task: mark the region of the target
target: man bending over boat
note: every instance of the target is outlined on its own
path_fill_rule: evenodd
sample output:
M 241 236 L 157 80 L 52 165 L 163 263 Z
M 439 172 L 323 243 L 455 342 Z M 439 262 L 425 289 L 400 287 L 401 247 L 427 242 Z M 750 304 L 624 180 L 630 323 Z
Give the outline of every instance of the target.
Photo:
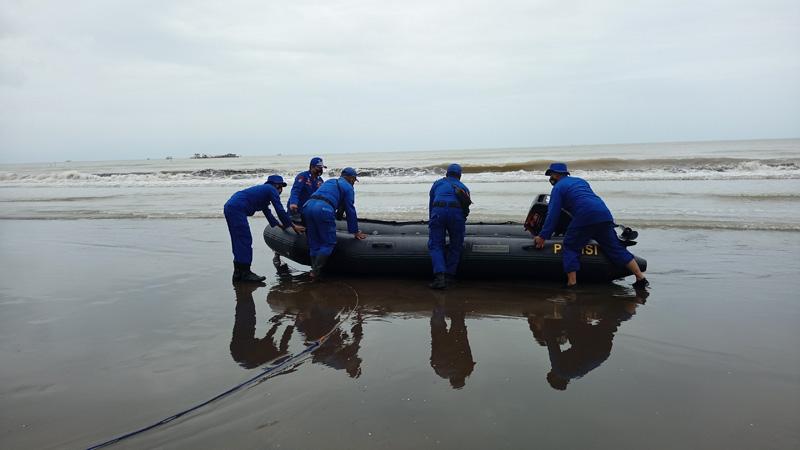
M 234 260 L 233 282 L 262 282 L 266 277 L 257 275 L 250 270 L 253 256 L 252 245 L 252 238 L 247 217 L 254 215 L 256 211 L 261 210 L 272 227 L 280 226 L 284 229 L 290 227 L 297 233 L 305 231 L 304 227 L 293 223 L 281 204 L 280 197 L 283 188 L 287 185 L 280 175 L 270 175 L 264 184 L 251 187 L 235 193 L 224 205 L 224 213 L 231 238 Z M 269 208 L 270 203 L 275 210 L 280 222 L 273 216 Z
M 434 275 L 433 282 L 429 285 L 433 289 L 446 289 L 448 281 L 454 281 L 462 250 L 465 232 L 465 223 L 471 202 L 469 189 L 460 181 L 462 170 L 460 164 L 450 164 L 447 169 L 445 177 L 434 182 L 429 193 L 429 233 L 428 248 L 432 263 Z M 449 235 L 449 246 L 445 253 L 445 234 Z
M 307 235 L 312 265 L 311 278 L 317 279 L 331 254 L 337 242 L 336 229 L 336 210 L 343 210 L 347 220 L 348 230 L 358 240 L 366 239 L 367 235 L 358 229 L 358 221 L 354 203 L 354 184 L 357 180 L 357 172 L 349 166 L 342 170 L 340 178 L 328 180 L 313 194 L 303 207 L 303 217 L 308 231 Z
M 551 191 L 547 217 L 539 234 L 533 238 L 536 248 L 543 248 L 546 240 L 550 238 L 557 224 L 562 208 L 569 212 L 572 218 L 564 236 L 562 254 L 564 271 L 567 275 L 566 287 L 573 287 L 577 284 L 576 273 L 580 268 L 579 256 L 583 247 L 593 238 L 598 243 L 612 263 L 625 267 L 637 277 L 632 287 L 639 289 L 644 288 L 650 284 L 641 271 L 634 257 L 619 241 L 614 230 L 614 220 L 609 210 L 601 198 L 593 192 L 588 182 L 580 178 L 571 177 L 565 163 L 552 163 L 545 173 L 553 187 Z

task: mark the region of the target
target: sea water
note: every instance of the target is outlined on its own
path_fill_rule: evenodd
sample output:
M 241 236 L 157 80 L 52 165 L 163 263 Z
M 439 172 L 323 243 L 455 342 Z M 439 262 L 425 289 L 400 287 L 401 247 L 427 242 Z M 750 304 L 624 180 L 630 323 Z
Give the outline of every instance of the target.
M 428 189 L 452 161 L 464 167 L 463 181 L 471 188 L 474 203 L 469 220 L 489 222 L 522 221 L 534 197 L 551 189 L 543 172 L 552 160 L 568 162 L 572 175 L 585 178 L 609 206 L 618 223 L 641 227 L 800 231 L 800 139 L 764 140 L 461 150 L 338 154 L 292 155 L 249 156 L 236 158 L 169 159 L 0 165 L 0 219 L 146 219 L 221 218 L 223 204 L 236 191 L 262 182 L 272 173 L 281 174 L 290 185 L 295 174 L 306 169 L 311 156 L 322 155 L 327 166 L 325 178 L 336 177 L 344 166 L 356 167 L 360 175 L 356 190 L 356 206 L 360 217 L 398 221 L 427 219 Z M 281 199 L 288 200 L 288 187 Z

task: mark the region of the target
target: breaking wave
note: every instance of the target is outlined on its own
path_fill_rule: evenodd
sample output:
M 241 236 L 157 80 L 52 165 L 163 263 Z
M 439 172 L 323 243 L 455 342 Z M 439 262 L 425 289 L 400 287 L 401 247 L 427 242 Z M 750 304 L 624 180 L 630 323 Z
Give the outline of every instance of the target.
M 566 161 L 573 175 L 584 177 L 594 181 L 637 180 L 725 180 L 748 179 L 800 179 L 800 159 L 748 159 L 726 158 L 632 159 L 601 158 Z M 0 172 L 0 186 L 32 185 L 123 186 L 149 186 L 234 185 L 262 182 L 268 175 L 280 171 L 270 168 L 254 168 L 250 169 L 207 169 L 191 171 L 115 172 L 88 173 L 75 170 L 31 173 Z M 530 161 L 495 164 L 463 163 L 462 168 L 472 182 L 523 181 L 541 181 L 549 160 L 530 160 Z M 358 170 L 360 181 L 367 183 L 387 183 L 398 184 L 431 182 L 445 173 L 446 164 L 403 167 L 363 167 Z M 342 168 L 331 168 L 325 176 L 330 177 L 337 176 Z M 283 174 L 288 181 L 294 174 Z
M 53 186 L 68 185 L 101 186 L 145 186 L 150 185 L 165 186 L 239 184 L 243 181 L 262 180 L 275 171 L 270 169 L 251 169 L 243 170 L 221 169 L 204 169 L 196 171 L 167 171 L 116 173 L 86 173 L 73 170 L 35 173 L 0 172 L 0 185 L 12 186 L 17 185 L 49 185 Z
M 759 170 L 766 168 L 773 170 L 799 170 L 798 160 L 749 160 L 733 158 L 686 158 L 670 159 L 666 158 L 652 159 L 634 159 L 600 158 L 571 161 L 566 161 L 571 171 L 601 172 L 635 171 L 640 172 L 655 171 L 684 172 L 707 171 L 721 172 L 736 171 Z M 467 165 L 463 167 L 465 173 L 503 172 L 528 171 L 533 170 L 539 172 L 543 171 L 550 165 L 551 160 L 534 160 L 519 163 L 478 165 Z

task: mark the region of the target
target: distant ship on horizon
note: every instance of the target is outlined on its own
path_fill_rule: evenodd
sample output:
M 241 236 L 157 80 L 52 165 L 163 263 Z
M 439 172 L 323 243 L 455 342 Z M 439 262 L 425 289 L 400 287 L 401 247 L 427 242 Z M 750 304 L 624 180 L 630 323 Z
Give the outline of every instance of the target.
M 221 155 L 210 155 L 204 154 L 196 153 L 189 159 L 197 159 L 220 158 L 237 158 L 241 156 L 233 153 L 228 153 Z

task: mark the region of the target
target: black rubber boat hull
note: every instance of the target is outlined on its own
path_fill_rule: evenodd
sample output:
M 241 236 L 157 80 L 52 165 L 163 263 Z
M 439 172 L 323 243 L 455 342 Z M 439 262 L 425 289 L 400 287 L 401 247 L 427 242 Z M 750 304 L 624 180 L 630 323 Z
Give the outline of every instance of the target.
M 359 228 L 369 235 L 367 239 L 359 241 L 346 231 L 346 221 L 337 221 L 337 245 L 325 268 L 326 273 L 369 275 L 404 275 L 431 276 L 432 268 L 427 246 L 428 234 L 427 222 L 391 222 L 371 220 L 359 220 Z M 564 280 L 561 253 L 562 238 L 557 237 L 547 242 L 543 249 L 535 249 L 530 233 L 524 230 L 521 223 L 489 224 L 467 224 L 464 246 L 458 272 L 459 277 L 518 278 Z M 590 242 L 583 250 L 578 278 L 583 281 L 609 281 L 632 275 L 626 268 L 612 265 L 595 242 Z M 291 230 L 267 226 L 263 233 L 266 244 L 276 253 L 300 264 L 310 265 L 307 241 L 305 235 L 298 235 Z M 643 258 L 635 257 L 642 271 L 646 270 L 647 263 Z

